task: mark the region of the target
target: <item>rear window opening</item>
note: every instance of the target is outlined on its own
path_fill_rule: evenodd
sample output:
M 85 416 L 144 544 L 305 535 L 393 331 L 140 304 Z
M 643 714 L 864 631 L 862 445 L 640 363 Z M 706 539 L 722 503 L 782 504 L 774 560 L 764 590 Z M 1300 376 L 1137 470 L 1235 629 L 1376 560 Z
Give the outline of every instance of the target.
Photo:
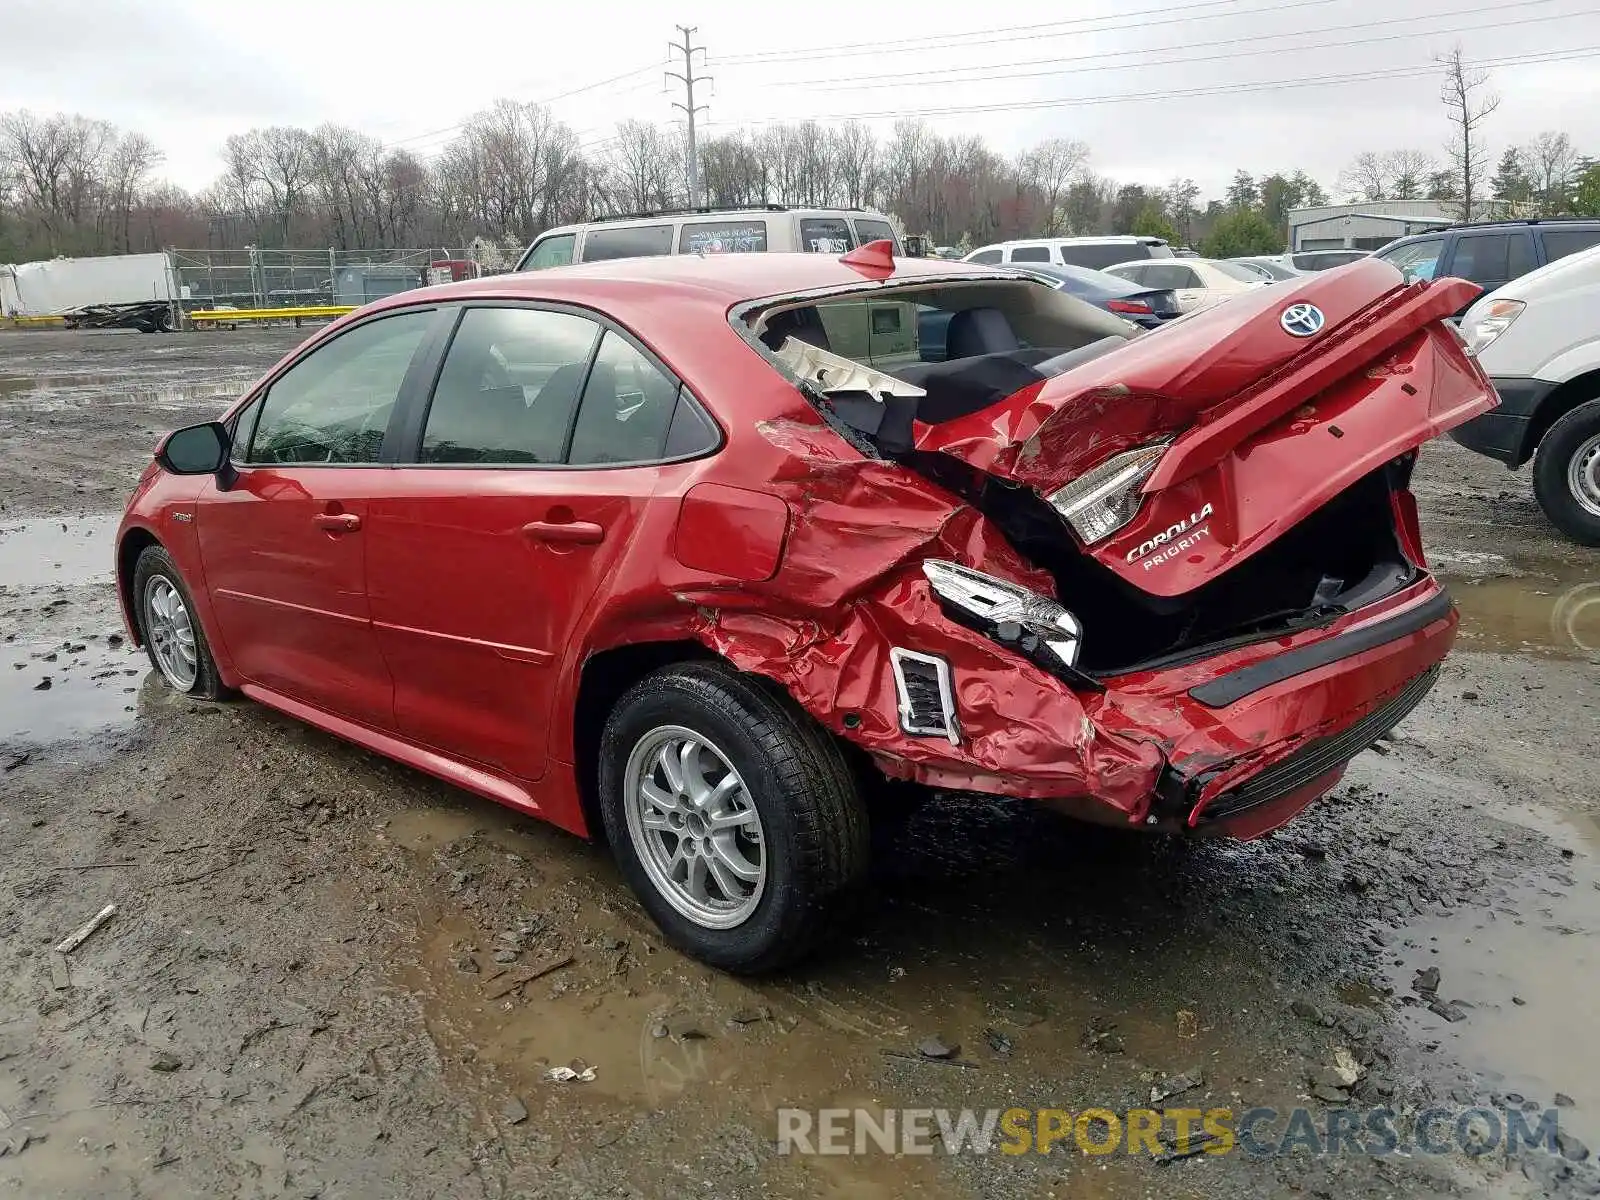
M 1036 281 L 1021 277 L 1003 280 L 971 280 L 899 289 L 879 289 L 796 305 L 776 305 L 750 318 L 758 337 L 780 367 L 816 392 L 829 393 L 834 412 L 888 454 L 909 450 L 911 418 L 933 425 L 978 412 L 1032 385 L 1120 347 L 1143 331 L 1077 298 Z M 853 405 L 828 386 L 829 371 L 848 373 L 853 363 L 869 367 L 921 396 L 857 395 Z M 822 357 L 784 352 L 791 339 L 837 357 L 830 367 Z M 822 372 L 808 378 L 802 359 Z

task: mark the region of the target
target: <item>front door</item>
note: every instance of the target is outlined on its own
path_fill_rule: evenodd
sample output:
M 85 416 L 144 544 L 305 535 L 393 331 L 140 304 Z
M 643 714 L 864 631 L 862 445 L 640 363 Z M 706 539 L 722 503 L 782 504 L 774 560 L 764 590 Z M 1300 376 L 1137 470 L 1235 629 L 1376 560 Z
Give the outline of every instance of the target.
M 648 518 L 678 405 L 679 385 L 624 336 L 576 313 L 528 307 L 478 306 L 464 310 L 408 460 L 385 478 L 386 493 L 372 502 L 367 532 L 370 601 L 376 636 L 395 683 L 394 708 L 398 731 L 414 740 L 528 781 L 545 770 L 549 717 L 562 664 L 599 584 L 619 570 L 626 548 Z
M 309 351 L 269 385 L 240 421 L 234 455 L 237 477 L 225 490 L 208 480 L 197 507 L 197 528 L 204 571 L 221 638 L 238 671 L 248 681 L 338 715 L 385 729 L 392 725 L 392 684 L 372 631 L 366 584 L 366 529 L 376 480 L 387 473 L 380 455 L 398 396 L 436 313 L 406 312 L 360 324 Z

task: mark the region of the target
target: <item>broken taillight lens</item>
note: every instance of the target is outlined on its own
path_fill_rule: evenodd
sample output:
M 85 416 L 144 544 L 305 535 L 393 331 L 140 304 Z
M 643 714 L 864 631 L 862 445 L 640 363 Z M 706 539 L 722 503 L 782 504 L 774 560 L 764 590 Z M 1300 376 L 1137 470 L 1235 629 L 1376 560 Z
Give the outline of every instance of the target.
M 1030 637 L 1040 642 L 1061 667 L 1075 668 L 1083 632 L 1077 617 L 1058 602 L 1023 587 L 950 561 L 929 559 L 923 563 L 923 571 L 937 596 L 981 621 L 993 635 L 1010 644 Z
M 1142 502 L 1141 486 L 1151 474 L 1167 448 L 1166 441 L 1134 449 L 1114 456 L 1049 496 L 1048 502 L 1067 522 L 1086 545 L 1097 542 L 1127 525 L 1137 513 Z

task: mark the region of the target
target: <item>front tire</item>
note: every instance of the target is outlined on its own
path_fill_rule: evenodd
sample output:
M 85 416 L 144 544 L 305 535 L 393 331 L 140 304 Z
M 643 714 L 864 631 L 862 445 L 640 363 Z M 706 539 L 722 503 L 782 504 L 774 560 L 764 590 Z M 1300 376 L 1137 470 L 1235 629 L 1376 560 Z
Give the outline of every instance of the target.
M 720 969 L 751 974 L 773 971 L 798 961 L 828 939 L 851 911 L 867 870 L 868 826 L 850 770 L 835 740 L 770 685 L 719 663 L 686 663 L 663 669 L 635 685 L 618 701 L 607 722 L 600 746 L 599 787 L 605 830 L 623 875 L 669 940 L 690 955 Z
M 198 699 L 217 700 L 226 694 L 189 591 L 169 554 L 161 546 L 151 545 L 140 554 L 134 571 L 132 597 L 140 632 L 153 667 L 170 689 Z
M 1600 400 L 1594 400 L 1580 405 L 1557 420 L 1539 443 L 1535 458 L 1533 473 L 1535 494 L 1541 507 L 1554 525 L 1573 540 L 1588 546 L 1600 546 Z

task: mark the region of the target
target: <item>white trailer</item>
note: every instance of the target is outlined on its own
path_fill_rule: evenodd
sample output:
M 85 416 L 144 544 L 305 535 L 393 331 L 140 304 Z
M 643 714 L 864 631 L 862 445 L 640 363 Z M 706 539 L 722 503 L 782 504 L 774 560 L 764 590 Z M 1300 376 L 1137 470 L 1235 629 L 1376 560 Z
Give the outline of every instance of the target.
M 83 258 L 59 258 L 49 261 L 0 266 L 0 315 L 11 317 L 34 317 L 51 316 L 92 305 L 115 304 L 157 300 L 173 302 L 180 294 L 167 254 L 147 254 Z

